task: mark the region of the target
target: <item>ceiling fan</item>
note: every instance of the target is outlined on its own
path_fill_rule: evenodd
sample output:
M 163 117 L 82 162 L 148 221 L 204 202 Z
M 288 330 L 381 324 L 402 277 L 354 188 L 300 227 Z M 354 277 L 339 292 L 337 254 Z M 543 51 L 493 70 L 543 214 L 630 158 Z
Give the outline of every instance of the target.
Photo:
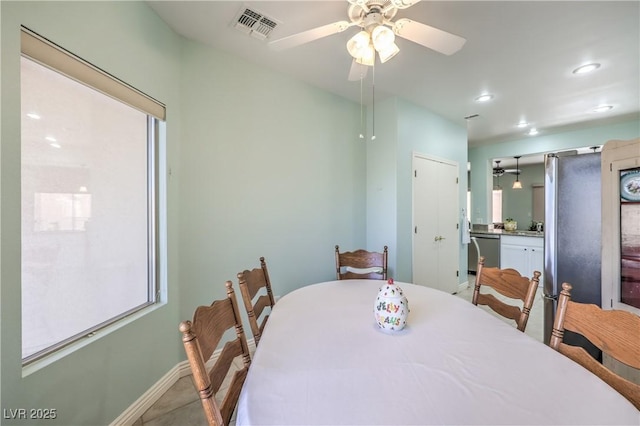
M 496 165 L 493 169 L 493 176 L 496 177 L 500 177 L 504 175 L 505 173 L 510 174 L 518 175 L 521 173 L 520 169 L 516 168 L 517 169 L 505 169 L 500 166 L 501 160 L 495 160 Z
M 353 58 L 352 66 L 349 75 L 349 80 L 360 80 L 366 75 L 367 67 L 374 65 L 376 54 L 383 63 L 395 56 L 400 51 L 395 42 L 395 36 L 401 37 L 446 55 L 452 55 L 462 48 L 467 39 L 424 24 L 405 18 L 393 20 L 398 10 L 408 8 L 420 0 L 347 0 L 349 4 L 347 12 L 349 21 L 340 21 L 328 24 L 269 42 L 270 47 L 276 50 L 282 50 L 294 47 L 344 31 L 353 26 L 361 27 L 361 31 L 354 35 L 347 43 L 347 49 Z

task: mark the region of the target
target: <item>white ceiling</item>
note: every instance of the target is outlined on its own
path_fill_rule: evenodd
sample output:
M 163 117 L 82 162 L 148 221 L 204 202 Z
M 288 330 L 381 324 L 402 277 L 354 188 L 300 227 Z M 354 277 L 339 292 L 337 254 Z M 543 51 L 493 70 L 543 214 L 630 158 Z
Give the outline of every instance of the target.
M 375 70 L 375 100 L 379 101 L 391 96 L 398 96 L 430 110 L 460 125 L 467 125 L 470 147 L 504 140 L 525 138 L 524 131 L 515 125 L 524 118 L 543 134 L 640 117 L 640 2 L 636 1 L 544 1 L 422 1 L 407 9 L 398 11 L 396 18 L 406 17 L 466 38 L 467 42 L 458 53 L 446 56 L 402 38 L 396 40 L 401 52 L 385 64 L 377 64 Z M 231 53 L 261 66 L 279 71 L 357 102 L 361 99 L 360 84 L 347 79 L 352 60 L 345 48 L 347 40 L 358 31 L 356 27 L 279 53 L 268 46 L 269 41 L 334 22 L 347 19 L 347 0 L 330 1 L 148 1 L 150 5 L 169 26 L 185 37 Z M 278 21 L 279 25 L 267 40 L 259 40 L 235 29 L 232 23 L 243 6 L 248 6 Z M 588 62 L 598 62 L 602 66 L 591 75 L 572 75 L 573 69 Z M 496 96 L 490 103 L 478 104 L 473 100 L 484 91 Z M 371 71 L 365 82 L 364 103 L 371 104 Z M 605 113 L 591 112 L 599 104 L 611 104 L 615 109 Z M 463 118 L 474 114 L 480 117 L 467 120 Z

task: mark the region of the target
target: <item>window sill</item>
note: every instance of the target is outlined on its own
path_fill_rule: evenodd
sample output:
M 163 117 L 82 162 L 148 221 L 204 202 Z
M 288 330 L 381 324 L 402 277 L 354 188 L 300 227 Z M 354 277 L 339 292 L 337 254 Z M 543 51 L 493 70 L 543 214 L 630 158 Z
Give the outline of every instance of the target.
M 130 315 L 112 324 L 94 332 L 90 333 L 84 337 L 42 358 L 22 367 L 22 377 L 24 378 L 44 368 L 65 357 L 90 344 L 96 340 L 107 336 L 113 332 L 132 323 L 142 317 L 166 305 L 166 302 L 159 302 L 152 305 Z

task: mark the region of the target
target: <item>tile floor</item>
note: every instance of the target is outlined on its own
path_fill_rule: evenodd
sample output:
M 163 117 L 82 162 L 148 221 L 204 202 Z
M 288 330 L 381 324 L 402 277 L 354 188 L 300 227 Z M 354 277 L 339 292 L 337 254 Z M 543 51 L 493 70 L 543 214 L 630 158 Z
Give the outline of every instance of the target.
M 198 426 L 207 424 L 199 398 L 190 376 L 179 379 L 139 420 L 135 422 L 133 426 L 171 426 L 175 425 L 186 426 Z M 543 341 L 543 305 L 541 297 L 542 292 L 539 288 L 534 302 L 525 333 L 538 340 Z M 469 287 L 459 292 L 457 296 L 471 302 L 475 276 L 469 275 Z M 481 306 L 480 308 L 497 315 L 487 307 Z M 235 425 L 235 413 L 231 423 Z M 513 324 L 513 321 L 505 320 Z
M 206 426 L 208 424 L 205 418 L 203 409 L 196 390 L 190 375 L 180 379 L 148 410 L 143 415 L 140 419 L 134 423 L 134 426 L 159 426 L 180 425 L 189 426 L 201 425 Z
M 191 374 L 179 379 L 153 406 L 144 413 L 142 417 L 135 422 L 133 426 L 168 426 L 172 425 L 187 426 L 204 426 L 208 425 L 204 413 L 197 391 L 193 383 Z M 220 395 L 224 394 L 229 381 L 231 377 L 229 373 L 221 387 Z M 241 368 L 243 364 L 241 358 L 237 357 L 234 361 L 235 368 Z M 235 426 L 235 412 L 231 420 L 231 424 Z

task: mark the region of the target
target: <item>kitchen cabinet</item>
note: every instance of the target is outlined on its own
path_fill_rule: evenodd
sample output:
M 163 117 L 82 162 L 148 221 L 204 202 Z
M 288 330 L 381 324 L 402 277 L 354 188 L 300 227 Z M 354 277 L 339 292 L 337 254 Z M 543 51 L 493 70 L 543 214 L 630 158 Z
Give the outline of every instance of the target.
M 544 257 L 544 238 L 535 236 L 512 236 L 503 234 L 501 238 L 500 259 L 500 266 L 502 269 L 511 268 L 516 270 L 523 276 L 531 278 L 535 270 L 541 272 L 539 287 L 543 285 Z

